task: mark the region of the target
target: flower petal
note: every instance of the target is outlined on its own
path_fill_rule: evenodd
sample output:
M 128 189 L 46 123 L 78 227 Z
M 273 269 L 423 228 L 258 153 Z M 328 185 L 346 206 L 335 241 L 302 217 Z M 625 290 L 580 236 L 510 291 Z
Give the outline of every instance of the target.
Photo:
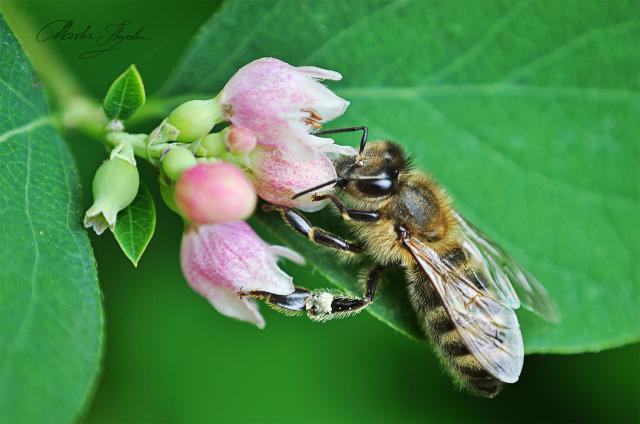
M 263 329 L 265 325 L 264 319 L 260 313 L 255 300 L 246 297 L 240 298 L 237 294 L 226 288 L 210 286 L 204 295 L 214 308 L 223 315 L 243 321 L 249 322 L 255 324 L 259 329 Z
M 274 255 L 288 259 L 295 263 L 299 265 L 305 265 L 305 260 L 303 256 L 291 249 L 284 246 L 273 245 L 269 247 L 271 251 Z
M 338 72 L 325 69 L 313 66 L 301 66 L 296 68 L 297 71 L 309 77 L 324 80 L 322 79 L 338 81 L 342 79 L 342 75 Z

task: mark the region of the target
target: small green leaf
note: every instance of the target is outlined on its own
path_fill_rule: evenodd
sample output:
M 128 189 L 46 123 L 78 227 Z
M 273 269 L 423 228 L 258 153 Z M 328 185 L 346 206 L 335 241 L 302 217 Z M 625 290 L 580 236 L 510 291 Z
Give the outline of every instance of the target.
M 94 258 L 86 232 L 81 225 L 80 186 L 73 159 L 60 135 L 52 124 L 43 89 L 34 83 L 32 67 L 2 17 L 0 17 L 0 323 L 0 422 L 73 422 L 90 396 L 99 370 L 103 338 L 103 323 L 102 308 Z
M 145 184 L 141 183 L 138 193 L 132 204 L 118 214 L 116 224 L 113 233 L 118 243 L 125 254 L 136 267 L 154 233 L 156 221 L 156 214 L 154 202 L 149 190 Z
M 163 91 L 170 96 L 216 94 L 239 68 L 260 57 L 273 56 L 297 66 L 318 66 L 339 71 L 345 79 L 328 85 L 351 103 L 345 115 L 329 127 L 368 125 L 371 138 L 398 140 L 415 158 L 416 166 L 433 174 L 453 196 L 456 207 L 487 234 L 503 245 L 547 287 L 561 309 L 563 320 L 559 325 L 549 324 L 524 311 L 519 312 L 527 351 L 568 353 L 600 350 L 640 340 L 640 275 L 637 264 L 640 253 L 640 185 L 638 181 L 640 90 L 638 75 L 640 56 L 637 42 L 640 32 L 640 9 L 635 1 L 602 2 L 512 1 L 435 1 L 411 0 L 342 2 L 307 2 L 302 9 L 294 2 L 282 0 L 259 2 L 226 2 L 201 30 Z M 277 217 L 259 215 L 255 220 L 274 237 L 304 254 L 311 266 L 307 281 L 354 290 L 358 268 L 347 267 L 296 234 L 290 234 Z M 416 334 L 401 272 L 393 271 L 388 275 L 386 291 L 368 311 L 406 334 Z M 330 214 L 309 214 L 313 222 L 344 234 L 344 227 Z M 358 136 L 333 137 L 345 145 Z
M 145 102 L 145 92 L 142 79 L 135 65 L 132 64 L 128 69 L 115 80 L 109 89 L 103 103 L 103 108 L 106 115 L 109 119 L 125 120 L 132 116 Z

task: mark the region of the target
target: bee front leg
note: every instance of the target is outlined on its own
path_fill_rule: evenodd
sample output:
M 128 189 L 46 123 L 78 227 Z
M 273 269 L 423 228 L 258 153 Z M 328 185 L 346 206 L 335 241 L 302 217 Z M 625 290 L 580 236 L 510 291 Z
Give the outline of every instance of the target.
M 313 320 L 322 321 L 349 316 L 358 313 L 373 302 L 380 276 L 384 268 L 378 265 L 368 272 L 364 297 L 356 297 L 324 290 L 311 291 L 301 287 L 296 287 L 294 293 L 287 295 L 277 295 L 266 292 L 255 291 L 241 294 L 262 300 L 279 312 L 292 315 L 305 312 Z
M 276 211 L 280 213 L 283 219 L 288 225 L 299 233 L 305 236 L 312 242 L 329 248 L 352 253 L 360 253 L 363 247 L 328 231 L 318 227 L 313 226 L 303 214 L 293 209 L 285 207 L 267 204 L 262 207 L 266 212 Z
M 351 220 L 361 222 L 374 222 L 380 220 L 380 213 L 377 211 L 369 211 L 352 209 L 348 209 L 337 196 L 330 194 L 325 194 L 321 195 L 313 195 L 313 201 L 330 200 L 340 212 L 343 219 L 347 221 Z

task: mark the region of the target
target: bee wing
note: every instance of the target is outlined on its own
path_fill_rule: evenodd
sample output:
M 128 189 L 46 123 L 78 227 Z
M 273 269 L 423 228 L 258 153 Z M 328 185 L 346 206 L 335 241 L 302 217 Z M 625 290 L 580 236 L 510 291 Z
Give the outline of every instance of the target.
M 511 256 L 458 213 L 454 211 L 454 216 L 461 229 L 463 236 L 462 246 L 475 268 L 485 270 L 486 289 L 495 296 L 497 300 L 514 309 L 523 306 L 546 320 L 554 322 L 560 321 L 560 314 L 556 305 L 542 284 L 534 277 L 520 266 Z
M 438 255 L 435 251 L 418 239 L 411 238 L 404 241 L 423 271 L 427 274 L 437 292 L 468 349 L 482 366 L 486 370 L 502 382 L 513 383 L 517 381 L 523 366 L 524 348 L 518 321 L 514 311 L 508 306 L 496 300 L 485 291 L 481 290 L 460 271 Z

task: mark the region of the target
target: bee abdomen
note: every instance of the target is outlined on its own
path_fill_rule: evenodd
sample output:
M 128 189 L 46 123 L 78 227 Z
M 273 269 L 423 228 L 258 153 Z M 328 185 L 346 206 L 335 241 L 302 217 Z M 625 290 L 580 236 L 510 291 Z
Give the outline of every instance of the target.
M 477 394 L 488 397 L 493 397 L 501 391 L 503 383 L 488 373 L 471 353 L 463 355 L 458 355 L 449 357 L 451 364 L 457 372 L 461 383 Z
M 486 397 L 492 397 L 498 394 L 504 384 L 487 372 L 468 349 L 450 316 L 437 294 L 425 276 L 414 279 L 410 286 L 410 296 L 415 310 L 428 337 L 433 341 L 447 367 L 459 383 L 473 392 Z

